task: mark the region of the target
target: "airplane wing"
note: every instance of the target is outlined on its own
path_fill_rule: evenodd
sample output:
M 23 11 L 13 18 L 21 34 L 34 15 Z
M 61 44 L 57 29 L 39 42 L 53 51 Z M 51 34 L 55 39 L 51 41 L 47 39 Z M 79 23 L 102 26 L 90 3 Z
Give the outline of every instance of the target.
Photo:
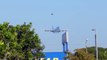
M 46 32 L 52 32 L 52 30 L 43 30 Z
M 62 32 L 66 32 L 68 30 L 59 30 Z

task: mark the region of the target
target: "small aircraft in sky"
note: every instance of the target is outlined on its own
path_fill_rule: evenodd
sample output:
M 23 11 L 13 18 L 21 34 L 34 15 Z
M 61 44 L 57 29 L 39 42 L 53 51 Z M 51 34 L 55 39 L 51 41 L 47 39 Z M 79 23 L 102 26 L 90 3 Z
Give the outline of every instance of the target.
M 61 30 L 60 27 L 55 27 L 57 28 L 53 28 L 49 30 L 43 30 L 46 32 L 50 32 L 57 33 L 66 31 L 68 30 Z

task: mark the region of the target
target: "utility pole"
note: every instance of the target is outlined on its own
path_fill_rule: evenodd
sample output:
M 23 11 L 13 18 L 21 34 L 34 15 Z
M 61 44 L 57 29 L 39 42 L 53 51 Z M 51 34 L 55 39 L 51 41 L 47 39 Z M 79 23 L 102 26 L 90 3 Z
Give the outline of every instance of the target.
M 97 38 L 96 29 L 93 29 L 91 30 L 95 32 L 94 38 L 95 36 L 95 54 L 96 60 L 98 60 L 98 51 L 97 42 Z

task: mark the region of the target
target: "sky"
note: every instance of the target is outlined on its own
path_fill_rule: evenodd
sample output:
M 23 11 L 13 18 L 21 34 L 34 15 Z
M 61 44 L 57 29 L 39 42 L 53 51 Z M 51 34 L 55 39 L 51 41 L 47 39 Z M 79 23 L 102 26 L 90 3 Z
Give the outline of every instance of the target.
M 88 39 L 87 46 L 90 47 L 95 45 L 94 42 L 95 44 L 94 36 L 95 32 L 92 31 L 92 29 L 96 29 L 98 44 L 99 47 L 102 47 L 107 48 L 107 44 L 106 46 L 107 40 L 107 20 L 107 0 L 0 0 L 0 23 L 7 22 L 8 22 L 12 25 L 22 24 L 25 22 L 27 23 L 32 22 L 32 28 L 34 28 L 36 33 L 38 34 L 42 42 L 45 46 L 44 52 L 53 52 L 57 51 L 58 52 L 62 51 L 62 38 L 61 40 L 62 34 L 65 32 L 57 33 L 45 32 L 44 29 L 52 29 L 53 26 L 54 28 L 58 26 L 62 29 L 67 29 L 67 30 L 69 34 L 69 51 L 73 51 L 78 48 L 83 48 L 85 47 L 85 43 L 86 39 Z M 53 13 L 53 15 L 50 14 Z

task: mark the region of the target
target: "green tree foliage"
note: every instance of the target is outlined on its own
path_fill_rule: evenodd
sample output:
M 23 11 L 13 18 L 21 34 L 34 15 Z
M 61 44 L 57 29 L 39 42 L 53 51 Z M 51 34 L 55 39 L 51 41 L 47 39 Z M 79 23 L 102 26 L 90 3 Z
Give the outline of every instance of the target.
M 4 22 L 3 24 L 0 24 L 0 60 L 4 59 L 7 60 L 30 60 L 28 59 L 33 58 L 33 54 L 32 55 L 31 49 L 35 49 L 36 51 L 36 53 L 34 54 L 36 57 L 37 58 L 41 57 L 39 56 L 43 56 L 42 50 L 43 52 L 44 47 L 45 46 L 41 45 L 41 42 L 38 35 L 33 31 L 35 30 L 31 28 L 32 24 L 32 23 L 27 24 L 25 23 L 22 25 L 17 25 L 15 26 L 11 25 L 10 26 L 8 22 Z
M 76 49 L 74 54 L 70 53 L 68 53 L 68 57 L 66 58 L 69 58 L 71 60 L 95 60 L 95 47 L 88 47 L 86 52 L 86 48 L 78 49 Z M 98 54 L 99 60 L 107 60 L 107 48 L 105 48 L 99 47 L 98 50 L 99 51 Z
M 79 49 L 75 50 L 76 52 L 74 54 L 70 53 L 68 54 L 68 58 L 71 60 L 95 60 L 94 55 L 86 52 L 84 49 Z
M 107 48 L 105 48 L 99 47 L 98 50 L 98 54 L 99 60 L 107 60 Z M 95 47 L 89 47 L 88 50 L 88 52 L 94 54 L 95 56 Z

